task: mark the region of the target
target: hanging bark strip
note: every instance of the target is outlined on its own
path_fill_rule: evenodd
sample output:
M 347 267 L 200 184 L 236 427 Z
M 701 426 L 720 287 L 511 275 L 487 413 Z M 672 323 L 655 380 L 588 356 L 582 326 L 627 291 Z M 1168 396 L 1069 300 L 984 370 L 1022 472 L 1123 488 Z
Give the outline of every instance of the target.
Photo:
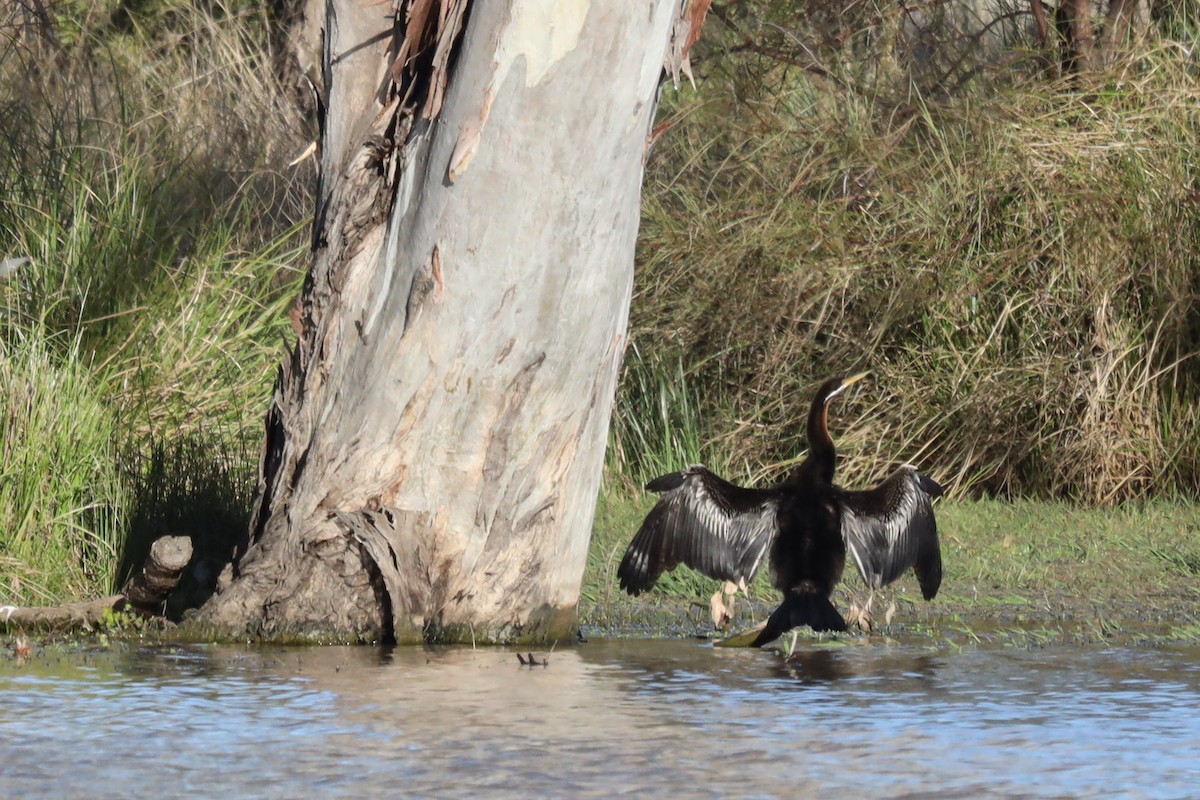
M 313 355 L 321 353 L 329 327 L 321 322 L 338 308 L 337 300 L 347 279 L 343 272 L 385 223 L 395 198 L 397 171 L 415 123 L 434 119 L 440 109 L 452 51 L 459 34 L 469 0 L 409 0 L 394 14 L 388 74 L 379 91 L 383 106 L 371 123 L 351 164 L 340 167 L 323 163 L 313 237 L 315 258 L 298 306 L 299 337 L 290 359 L 282 365 L 266 422 L 267 434 L 260 466 L 259 502 L 254 511 L 248 544 L 259 539 L 281 488 L 277 477 L 290 473 L 294 481 L 303 472 L 305 451 L 298 452 L 282 472 L 283 443 L 288 439 L 301 438 L 306 431 L 297 425 L 285 425 L 287 398 L 304 398 Z M 326 49 L 325 88 L 335 81 L 332 67 L 354 52 L 340 53 Z M 323 196 L 330 168 L 342 175 L 337 195 Z M 328 16 L 331 27 L 337 26 L 335 4 L 330 2 Z M 325 105 L 320 126 L 323 138 L 328 138 Z M 329 242 L 342 239 L 341 249 L 331 252 Z M 331 208 L 342 212 L 331 219 L 326 215 Z M 357 322 L 361 337 L 366 335 L 361 319 Z
M 672 77 L 674 85 L 678 89 L 680 73 L 684 74 L 694 87 L 694 81 L 690 60 L 690 51 L 700 37 L 704 21 L 711 6 L 713 0 L 692 0 L 679 4 L 678 14 L 672 29 L 671 41 L 663 67 Z

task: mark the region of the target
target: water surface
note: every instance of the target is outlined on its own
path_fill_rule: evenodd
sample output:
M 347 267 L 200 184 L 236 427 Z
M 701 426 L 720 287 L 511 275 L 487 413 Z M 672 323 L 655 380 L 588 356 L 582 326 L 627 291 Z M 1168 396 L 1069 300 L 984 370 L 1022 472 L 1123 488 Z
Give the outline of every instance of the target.
M 0 795 L 8 797 L 360 797 L 365 796 L 598 797 L 649 792 L 727 797 L 1170 797 L 1200 797 L 1200 651 L 1189 649 L 942 650 L 876 642 L 806 647 L 786 664 L 778 653 L 720 649 L 687 640 L 597 640 L 550 655 L 548 667 L 521 667 L 513 651 L 494 649 L 267 649 L 215 647 L 160 647 L 59 655 L 44 651 L 21 666 L 9 658 L 0 663 Z

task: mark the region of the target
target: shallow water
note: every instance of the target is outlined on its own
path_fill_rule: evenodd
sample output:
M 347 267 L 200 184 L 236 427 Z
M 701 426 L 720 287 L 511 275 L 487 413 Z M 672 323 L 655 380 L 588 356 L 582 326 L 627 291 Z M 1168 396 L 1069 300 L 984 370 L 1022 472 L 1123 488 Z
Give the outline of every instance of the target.
M 648 792 L 733 797 L 843 795 L 859 797 L 1200 797 L 1200 649 L 938 650 L 877 642 L 804 648 L 786 665 L 777 652 L 720 649 L 686 640 L 595 640 L 551 655 L 547 667 L 523 668 L 509 650 L 327 648 L 323 649 L 149 648 L 64 655 L 41 653 L 21 666 L 11 659 L 0 661 L 0 795 L 7 797 L 359 797 L 363 796 L 600 797 Z

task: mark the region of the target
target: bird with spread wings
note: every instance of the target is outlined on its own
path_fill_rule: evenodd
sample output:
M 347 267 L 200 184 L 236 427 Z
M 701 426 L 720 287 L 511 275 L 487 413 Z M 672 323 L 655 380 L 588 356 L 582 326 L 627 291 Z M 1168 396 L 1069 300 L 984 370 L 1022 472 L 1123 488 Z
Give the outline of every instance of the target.
M 943 489 L 911 465 L 903 465 L 877 486 L 866 490 L 847 490 L 833 484 L 837 456 L 828 429 L 829 402 L 866 373 L 823 383 L 812 402 L 807 425 L 809 452 L 804 462 L 788 477 L 767 489 L 746 488 L 727 481 L 701 465 L 655 478 L 646 488 L 662 494 L 627 549 L 617 573 L 621 587 L 634 596 L 649 590 L 663 573 L 682 563 L 725 584 L 713 598 L 714 621 L 724 614 L 722 595 L 745 589 L 766 559 L 770 563 L 772 582 L 785 596 L 753 643 L 758 647 L 803 624 L 819 631 L 846 630 L 846 622 L 829 600 L 850 555 L 869 590 L 868 601 L 857 613 L 858 624 L 869 629 L 873 594 L 912 567 L 925 599 L 933 599 L 941 583 L 942 563 L 932 505 Z

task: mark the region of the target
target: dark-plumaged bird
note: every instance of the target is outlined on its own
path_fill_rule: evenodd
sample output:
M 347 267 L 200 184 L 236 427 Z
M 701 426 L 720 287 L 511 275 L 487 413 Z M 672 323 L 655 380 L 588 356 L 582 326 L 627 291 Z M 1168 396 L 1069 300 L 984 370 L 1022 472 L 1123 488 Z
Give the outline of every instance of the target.
M 833 484 L 837 456 L 828 429 L 829 402 L 868 373 L 823 382 L 813 399 L 807 422 L 808 453 L 804 461 L 788 476 L 768 489 L 745 488 L 732 483 L 699 465 L 656 478 L 645 488 L 662 494 L 627 549 L 618 570 L 619 585 L 633 596 L 651 589 L 662 573 L 683 563 L 708 576 L 745 590 L 768 554 L 772 582 L 785 596 L 752 644 L 760 647 L 796 626 L 808 625 L 815 631 L 845 631 L 848 625 L 829 599 L 844 570 L 848 550 L 871 594 L 860 619 L 868 620 L 874 592 L 913 568 L 926 601 L 935 598 L 943 570 L 932 501 L 942 494 L 942 487 L 910 465 L 902 466 L 870 490 L 850 491 Z

